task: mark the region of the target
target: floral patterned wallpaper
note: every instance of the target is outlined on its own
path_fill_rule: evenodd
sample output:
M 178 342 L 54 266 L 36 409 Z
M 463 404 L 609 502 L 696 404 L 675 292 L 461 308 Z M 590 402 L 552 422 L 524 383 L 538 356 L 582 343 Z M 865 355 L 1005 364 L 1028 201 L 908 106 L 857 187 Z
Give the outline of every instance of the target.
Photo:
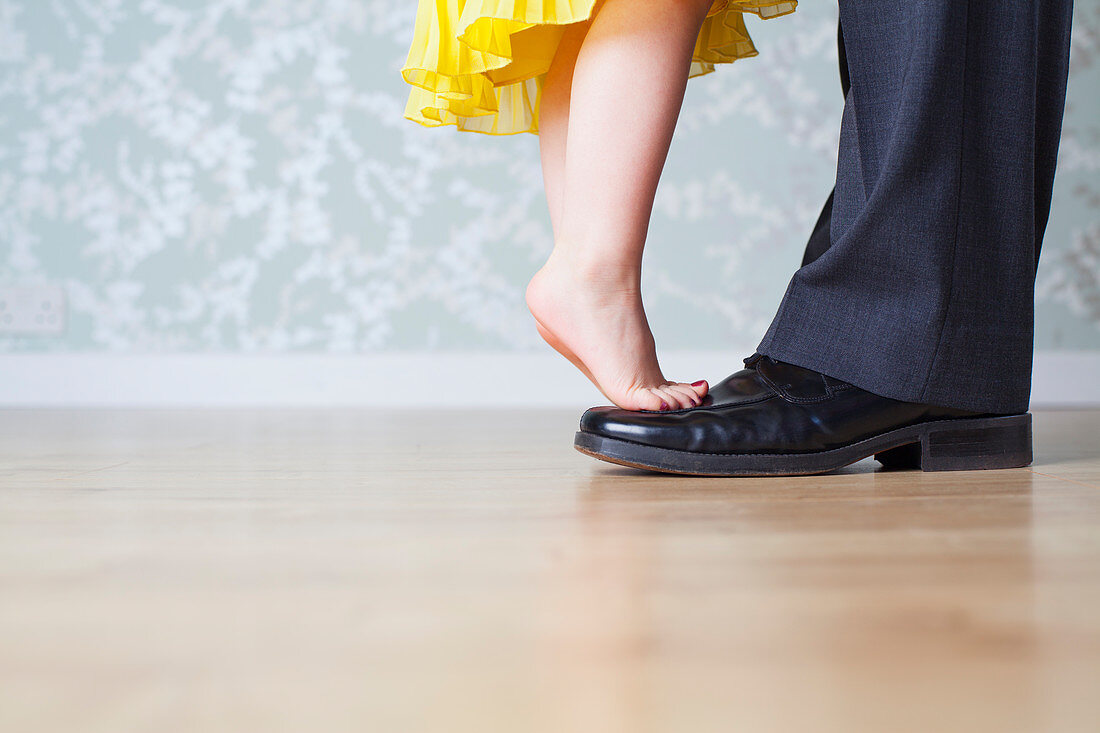
M 534 136 L 494 138 L 419 127 L 401 118 L 407 91 L 399 76 L 415 12 L 414 0 L 0 0 L 0 285 L 62 285 L 70 316 L 64 333 L 52 336 L 0 336 L 0 349 L 11 351 L 329 351 L 527 349 L 539 343 L 523 302 L 524 285 L 551 248 Z M 768 325 L 831 183 L 841 100 L 836 70 L 835 5 L 808 1 L 793 15 L 765 22 L 748 19 L 761 55 L 692 81 L 652 225 L 643 287 L 661 349 L 754 345 Z M 1075 17 L 1073 74 L 1054 212 L 1039 273 L 1037 345 L 1041 348 L 1100 349 L 1100 2 L 1079 0 Z

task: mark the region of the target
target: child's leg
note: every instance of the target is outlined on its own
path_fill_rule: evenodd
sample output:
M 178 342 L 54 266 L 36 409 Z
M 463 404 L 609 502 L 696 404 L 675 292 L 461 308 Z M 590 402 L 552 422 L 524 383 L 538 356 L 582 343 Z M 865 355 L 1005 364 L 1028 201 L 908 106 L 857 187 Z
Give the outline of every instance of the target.
M 571 88 L 576 60 L 591 23 L 587 22 L 568 26 L 559 44 L 553 61 L 544 81 L 539 107 L 539 143 L 544 183 L 553 232 L 556 238 L 560 228 L 565 176 L 567 134 L 569 119 Z
M 662 376 L 640 298 L 641 258 L 656 189 L 683 98 L 693 46 L 711 0 L 605 0 L 580 42 L 568 95 L 560 81 L 570 78 L 566 68 L 552 69 L 544 89 L 541 133 L 551 135 L 543 144 L 550 206 L 555 228 L 555 248 L 547 263 L 536 275 L 528 289 L 528 302 L 546 340 L 584 370 L 613 402 L 629 409 L 660 409 L 662 401 L 674 408 L 693 405 L 706 393 L 705 385 L 671 384 Z M 563 153 L 560 149 L 562 118 L 569 120 Z

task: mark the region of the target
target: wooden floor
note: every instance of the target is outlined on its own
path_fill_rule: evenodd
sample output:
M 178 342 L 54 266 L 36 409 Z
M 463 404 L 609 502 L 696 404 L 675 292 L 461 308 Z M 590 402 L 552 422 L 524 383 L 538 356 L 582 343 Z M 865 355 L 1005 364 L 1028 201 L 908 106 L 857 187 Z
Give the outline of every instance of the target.
M 1036 413 L 1036 464 L 1030 469 L 955 473 L 885 472 L 868 460 L 831 475 L 790 479 L 690 479 L 643 473 L 593 461 L 571 449 L 576 413 L 399 414 L 390 412 L 87 412 L 0 412 L 0 729 L 6 732 L 251 731 L 641 732 L 648 731 L 1095 731 L 1100 729 L 1100 411 Z

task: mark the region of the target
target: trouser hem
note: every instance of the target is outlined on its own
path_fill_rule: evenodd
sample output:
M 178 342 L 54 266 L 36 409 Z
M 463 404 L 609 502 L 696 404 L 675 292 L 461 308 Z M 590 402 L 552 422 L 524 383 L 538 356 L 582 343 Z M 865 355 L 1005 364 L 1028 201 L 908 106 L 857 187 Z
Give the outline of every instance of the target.
M 820 342 L 812 345 L 793 339 L 780 340 L 765 337 L 757 347 L 757 352 L 773 359 L 816 371 L 851 384 L 870 393 L 897 400 L 1000 415 L 1021 414 L 1029 410 L 1028 398 L 1020 399 L 1018 390 L 1003 390 L 992 386 L 989 390 L 945 391 L 938 386 L 952 380 L 936 379 L 936 374 L 928 386 L 916 383 L 908 384 L 897 376 L 904 370 L 891 370 L 890 365 L 894 359 L 870 350 L 862 350 L 857 354 L 821 347 Z M 786 328 L 778 330 L 792 332 Z

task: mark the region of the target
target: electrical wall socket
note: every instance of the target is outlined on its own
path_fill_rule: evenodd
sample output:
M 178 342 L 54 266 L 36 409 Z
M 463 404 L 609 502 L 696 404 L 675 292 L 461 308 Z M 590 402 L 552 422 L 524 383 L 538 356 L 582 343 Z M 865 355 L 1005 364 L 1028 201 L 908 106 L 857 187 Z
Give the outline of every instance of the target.
M 10 287 L 0 286 L 0 334 L 54 335 L 63 333 L 66 325 L 66 306 L 65 291 L 61 286 L 22 286 Z

